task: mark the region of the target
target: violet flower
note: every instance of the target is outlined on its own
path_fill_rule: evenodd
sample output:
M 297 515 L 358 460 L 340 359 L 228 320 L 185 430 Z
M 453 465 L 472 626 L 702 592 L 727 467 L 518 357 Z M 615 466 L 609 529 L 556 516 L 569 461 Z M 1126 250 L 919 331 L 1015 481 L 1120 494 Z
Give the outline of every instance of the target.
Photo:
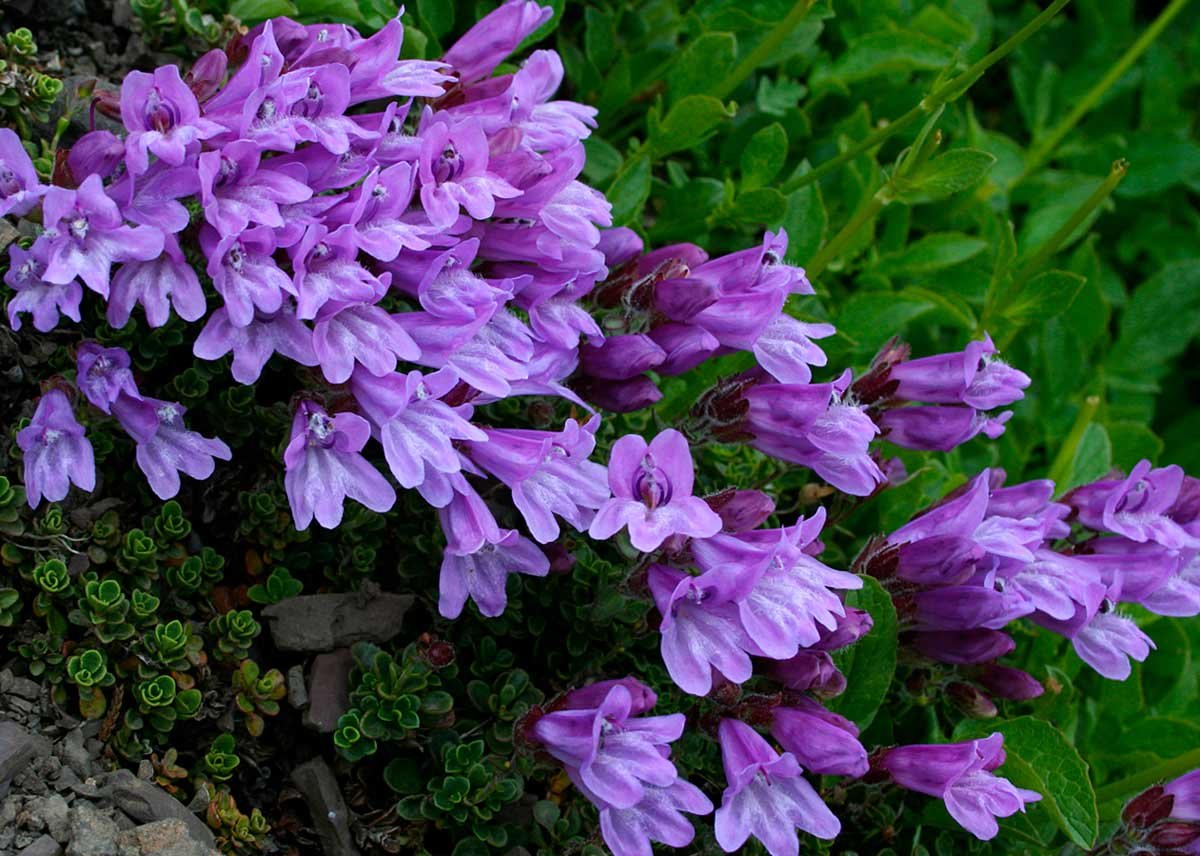
M 256 311 L 268 315 L 278 311 L 286 294 L 296 295 L 293 281 L 279 267 L 272 256 L 276 248 L 275 236 L 269 228 L 261 226 L 222 237 L 209 226 L 200 231 L 200 245 L 208 260 L 207 271 L 213 282 L 213 286 L 223 299 L 230 321 L 237 326 L 246 326 L 254 319 Z
M 739 618 L 737 602 L 747 594 L 755 579 L 753 575 L 738 575 L 722 568 L 694 577 L 674 568 L 655 564 L 648 569 L 648 584 L 662 619 L 660 626 L 660 648 L 664 663 L 673 681 L 686 692 L 703 697 L 712 690 L 714 667 L 728 680 L 741 684 L 751 677 L 752 667 L 746 648 L 753 648 Z
M 986 335 L 984 340 L 969 343 L 963 351 L 898 362 L 891 368 L 889 378 L 898 384 L 893 395 L 898 399 L 935 404 L 964 404 L 972 408 L 985 411 L 1012 404 L 1023 397 L 1023 391 L 1032 382 L 1027 375 L 995 358 L 997 351 L 990 337 Z
M 652 856 L 652 842 L 659 842 L 670 847 L 680 848 L 689 845 L 694 840 L 695 830 L 682 814 L 707 815 L 713 811 L 713 804 L 697 787 L 678 777 L 673 783 L 665 787 L 643 784 L 643 797 L 629 809 L 605 806 L 600 809 L 600 826 L 603 839 L 614 856 Z
M 801 766 L 790 752 L 779 754 L 750 726 L 734 719 L 723 719 L 717 729 L 727 784 L 715 816 L 715 832 L 718 843 L 726 853 L 737 852 L 751 836 L 758 839 L 772 856 L 798 856 L 799 844 L 795 829 L 800 829 L 819 838 L 831 840 L 841 831 L 841 824 L 802 775 Z
M 43 497 L 50 502 L 58 502 L 67 497 L 71 483 L 88 493 L 95 488 L 96 479 L 93 450 L 82 425 L 77 422 L 67 397 L 61 390 L 53 389 L 41 396 L 29 425 L 17 432 L 17 443 L 23 454 L 25 490 L 29 507 L 36 508 Z
M 222 307 L 213 313 L 193 343 L 193 354 L 201 359 L 216 360 L 233 351 L 231 375 L 240 383 L 249 385 L 257 381 L 271 356 L 277 353 L 303 366 L 316 366 L 319 362 L 312 345 L 312 333 L 296 316 L 294 308 L 289 302 L 272 314 L 256 313 L 248 325 L 236 326 L 230 318 L 228 308 Z
M 455 69 L 461 82 L 470 83 L 488 76 L 526 37 L 552 17 L 553 9 L 548 6 L 541 6 L 532 0 L 508 0 L 478 21 L 444 53 L 444 62 Z
M 1171 466 L 1154 469 L 1148 460 L 1142 460 L 1134 467 L 1126 478 L 1101 480 L 1075 489 L 1064 500 L 1077 511 L 1080 522 L 1094 529 L 1118 534 L 1137 542 L 1154 541 L 1171 550 L 1200 547 L 1200 539 L 1190 534 L 1168 515 L 1183 487 L 1184 473 L 1179 466 Z
M 1040 800 L 1042 795 L 1019 787 L 992 772 L 1004 763 L 1003 734 L 995 733 L 986 738 L 962 743 L 900 746 L 886 751 L 879 762 L 880 767 L 888 772 L 894 782 L 902 787 L 942 799 L 952 818 L 980 840 L 991 840 L 998 832 L 997 818 L 1023 812 L 1026 804 Z
M 332 416 L 312 401 L 303 401 L 298 408 L 293 419 L 291 437 L 284 453 L 286 471 L 284 483 L 297 529 L 303 532 L 315 517 L 320 527 L 335 529 L 342 521 L 345 498 L 354 499 L 373 511 L 385 512 L 395 504 L 395 491 L 379 472 L 360 453 L 371 436 L 367 420 L 353 413 L 340 411 Z
M 144 310 L 147 324 L 153 329 L 167 324 L 172 306 L 182 320 L 193 322 L 202 317 L 206 310 L 206 300 L 196 272 L 186 260 L 175 235 L 167 235 L 165 241 L 163 254 L 154 260 L 126 262 L 118 268 L 112 279 L 109 299 L 106 309 L 106 321 L 118 330 L 128 323 L 134 304 L 141 304 Z
M 157 257 L 163 251 L 163 233 L 157 229 L 146 226 L 131 227 L 124 224 L 116 203 L 106 195 L 99 176 L 91 175 L 75 191 L 59 187 L 49 188 L 43 201 L 43 220 L 46 231 L 37 243 L 44 244 L 47 262 L 43 278 L 49 283 L 66 284 L 78 277 L 91 289 L 108 298 L 111 267 L 116 261 L 147 260 Z
M 222 131 L 221 126 L 201 116 L 196 97 L 180 76 L 178 68 L 170 64 L 157 67 L 152 74 L 139 71 L 128 71 L 121 86 L 120 107 L 122 120 L 128 133 L 126 140 L 127 162 L 132 174 L 137 175 L 146 171 L 149 163 L 148 156 L 152 153 L 168 164 L 178 166 L 184 162 L 188 146 L 195 142 L 213 137 Z
M 50 283 L 44 279 L 45 261 L 38 256 L 46 249 L 46 244 L 36 245 L 34 250 L 26 250 L 14 241 L 9 248 L 9 265 L 3 281 L 17 294 L 8 301 L 7 312 L 9 323 L 13 330 L 20 330 L 22 325 L 20 316 L 25 313 L 32 317 L 34 329 L 44 333 L 54 330 L 60 319 L 60 314 L 78 323 L 81 319 L 80 309 L 83 293 L 82 286 L 75 280 L 62 284 Z
M 477 121 L 468 120 L 455 123 L 444 117 L 425 112 L 418 133 L 421 143 L 418 171 L 421 203 L 432 225 L 439 228 L 451 227 L 463 207 L 473 219 L 482 220 L 492 216 L 496 198 L 507 199 L 518 196 L 522 192 L 488 169 L 489 154 L 487 137 Z
M 7 128 L 0 128 L 0 215 L 22 216 L 30 211 L 48 189 L 40 184 L 34 164 L 15 131 Z
M 536 545 L 518 534 L 515 530 L 502 530 L 500 540 L 486 543 L 475 552 L 462 555 L 445 550 L 440 570 L 438 609 L 443 618 L 454 619 L 460 615 L 469 596 L 474 602 L 485 617 L 496 617 L 503 614 L 507 603 L 506 582 L 510 572 L 542 577 L 549 573 L 549 560 Z
M 302 202 L 312 197 L 313 192 L 306 183 L 306 172 L 300 164 L 275 165 L 272 161 L 261 164 L 262 149 L 250 140 L 238 140 L 224 146 L 221 150 L 204 152 L 198 157 L 197 166 L 200 183 L 200 199 L 207 222 L 214 227 L 221 238 L 226 239 L 239 235 L 252 223 L 276 228 L 284 225 L 279 206 Z
M 595 512 L 609 497 L 604 466 L 587 460 L 595 445 L 594 433 L 598 424 L 597 418 L 582 426 L 570 419 L 560 432 L 513 429 L 484 429 L 488 441 L 468 443 L 469 457 L 511 489 L 514 503 L 523 516 L 535 540 L 544 544 L 557 538 L 560 530 L 555 516 L 561 517 L 579 531 L 587 530 Z
M 164 500 L 176 496 L 181 488 L 180 471 L 201 482 L 210 477 L 215 469 L 214 459 L 230 460 L 232 455 L 228 446 L 220 440 L 207 438 L 186 428 L 182 419 L 185 409 L 181 404 L 149 398 L 138 398 L 122 392 L 112 405 L 112 413 L 136 444 L 135 458 L 155 495 Z
M 131 360 L 127 351 L 119 347 L 105 348 L 93 342 L 84 342 L 78 348 L 76 354 L 76 385 L 91 404 L 105 413 L 110 413 L 112 406 L 122 394 L 136 399 L 141 397 L 131 370 Z
M 591 537 L 603 540 L 611 537 L 622 528 L 628 527 L 630 539 L 634 547 L 643 552 L 655 551 L 669 536 L 679 535 L 703 538 L 716 534 L 721 529 L 721 519 L 703 500 L 692 495 L 694 476 L 692 458 L 686 439 L 677 430 L 668 429 L 658 434 L 649 445 L 641 436 L 631 434 L 620 437 L 612 447 L 608 470 L 608 482 L 613 494 L 599 509 L 589 528 Z
M 677 780 L 678 774 L 666 751 L 671 743 L 682 735 L 685 718 L 681 713 L 658 716 L 633 716 L 634 698 L 624 684 L 615 684 L 595 707 L 557 710 L 542 716 L 533 726 L 531 734 L 593 794 L 609 806 L 620 809 L 632 808 L 645 797 L 647 786 L 669 787 Z
M 376 169 L 369 173 L 348 199 L 328 214 L 329 222 L 345 222 L 352 226 L 357 247 L 372 257 L 384 262 L 393 261 L 402 250 L 424 250 L 431 246 L 425 236 L 432 231 L 430 227 L 408 214 L 414 192 L 413 167 L 406 163 L 398 163 L 382 170 Z
M 801 698 L 794 703 L 772 709 L 771 733 L 783 748 L 792 754 L 804 768 L 818 774 L 860 777 L 867 772 L 869 765 L 866 751 L 858 740 L 858 728 L 849 720 L 830 711 L 811 699 Z
M 1200 770 L 1194 770 L 1163 784 L 1163 791 L 1174 799 L 1169 816 L 1179 820 L 1192 821 L 1200 821 Z
M 360 368 L 351 376 L 351 389 L 357 401 L 376 426 L 390 470 L 398 482 L 405 488 L 418 488 L 425 482 L 430 472 L 457 473 L 462 469 L 461 457 L 454 445 L 455 441 L 487 442 L 487 434 L 469 422 L 470 408 L 453 407 L 441 400 L 458 382 L 453 372 L 445 370 L 426 375 L 415 369 L 406 375 L 394 373 L 378 377 Z

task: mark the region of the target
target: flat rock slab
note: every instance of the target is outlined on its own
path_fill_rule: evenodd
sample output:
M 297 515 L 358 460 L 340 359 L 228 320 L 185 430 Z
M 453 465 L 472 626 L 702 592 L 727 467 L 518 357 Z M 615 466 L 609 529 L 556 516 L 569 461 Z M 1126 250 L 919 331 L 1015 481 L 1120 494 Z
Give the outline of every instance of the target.
M 219 852 L 209 845 L 195 840 L 187 824 L 179 819 L 165 819 L 146 824 L 121 833 L 117 839 L 119 845 L 134 848 L 142 856 L 220 856 Z
M 359 856 L 359 851 L 354 843 L 349 824 L 349 813 L 333 772 L 322 758 L 317 757 L 295 768 L 292 773 L 292 779 L 303 796 L 310 810 L 314 828 L 320 839 L 324 856 Z
M 0 793 L 7 789 L 8 784 L 14 776 L 25 769 L 37 758 L 50 754 L 50 743 L 44 738 L 29 731 L 12 721 L 0 721 Z
M 321 733 L 331 733 L 336 730 L 338 719 L 349 709 L 350 675 L 354 665 L 353 655 L 349 649 L 343 648 L 332 652 L 319 654 L 314 658 L 311 666 L 308 692 L 309 705 L 303 717 L 304 725 Z
M 414 601 L 414 596 L 388 593 L 354 592 L 356 593 L 304 595 L 290 598 L 264 608 L 263 615 L 268 618 L 273 639 L 280 650 L 294 652 L 322 652 L 349 646 L 362 641 L 380 643 L 390 640 L 400 632 L 404 618 Z
M 215 840 L 212 831 L 200 818 L 190 812 L 185 805 L 154 783 L 138 778 L 128 770 L 119 770 L 106 776 L 101 794 L 132 819 L 142 824 L 171 819 L 181 821 L 186 825 L 192 839 L 210 849 L 215 848 Z
M 59 843 L 50 835 L 43 835 L 18 852 L 18 856 L 62 856 L 63 850 Z

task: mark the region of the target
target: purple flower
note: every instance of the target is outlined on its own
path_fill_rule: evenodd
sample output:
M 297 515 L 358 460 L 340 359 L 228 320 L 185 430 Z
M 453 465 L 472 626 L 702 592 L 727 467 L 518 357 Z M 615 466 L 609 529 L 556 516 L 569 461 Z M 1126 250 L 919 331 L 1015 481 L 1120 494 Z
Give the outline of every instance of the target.
M 106 195 L 99 176 L 91 175 L 74 191 L 58 187 L 48 188 L 43 203 L 43 218 L 46 231 L 38 243 L 46 242 L 47 263 L 43 278 L 50 283 L 67 284 L 78 276 L 90 289 L 108 298 L 111 266 L 116 261 L 147 260 L 157 257 L 163 251 L 163 234 L 157 229 L 145 226 L 131 227 L 124 225 L 116 203 Z
M 112 413 L 136 444 L 136 460 L 154 493 L 161 499 L 168 499 L 178 494 L 181 485 L 179 471 L 201 481 L 210 477 L 215 469 L 214 459 L 230 460 L 232 455 L 227 445 L 219 439 L 210 439 L 186 428 L 182 418 L 186 408 L 179 404 L 150 398 L 138 398 L 122 392 L 112 405 Z
M 634 698 L 625 685 L 615 684 L 596 707 L 560 710 L 546 714 L 533 725 L 532 734 L 556 758 L 567 766 L 589 792 L 608 806 L 620 809 L 632 808 L 645 797 L 647 786 L 670 787 L 678 778 L 677 770 L 667 756 L 668 746 L 682 734 L 685 718 L 681 713 L 643 718 L 633 716 Z
M 1191 535 L 1168 515 L 1183 487 L 1184 473 L 1179 466 L 1171 466 L 1153 469 L 1149 460 L 1141 460 L 1125 478 L 1101 480 L 1075 489 L 1064 500 L 1077 511 L 1080 522 L 1094 529 L 1121 535 L 1135 542 L 1153 541 L 1173 550 L 1200 547 L 1200 538 Z
M 986 738 L 963 743 L 900 746 L 887 751 L 879 763 L 901 787 L 942 799 L 951 816 L 970 833 L 982 840 L 991 840 L 998 832 L 997 817 L 1007 817 L 1024 810 L 1025 804 L 1041 800 L 1041 794 L 1017 787 L 992 772 L 1004 763 L 1003 734 L 995 733 Z
M 352 226 L 357 247 L 376 259 L 387 262 L 395 259 L 402 249 L 423 250 L 431 246 L 424 236 L 431 232 L 430 227 L 408 214 L 414 191 L 412 165 L 405 163 L 399 163 L 381 170 L 376 169 L 369 173 L 348 199 L 330 212 L 329 222 L 346 222 Z
M 462 470 L 461 457 L 453 442 L 463 440 L 487 442 L 487 434 L 469 422 L 470 408 L 453 407 L 441 400 L 458 382 L 452 371 L 445 370 L 426 375 L 415 369 L 406 375 L 392 373 L 379 378 L 360 368 L 351 377 L 351 388 L 357 401 L 375 424 L 392 474 L 404 488 L 420 487 L 433 471 L 449 474 Z
M 1122 681 L 1128 678 L 1132 672 L 1130 660 L 1144 661 L 1155 646 L 1154 641 L 1130 619 L 1115 612 L 1116 604 L 1119 600 L 1119 589 L 1113 587 L 1100 601 L 1078 605 L 1075 615 L 1065 621 L 1059 621 L 1043 614 L 1034 615 L 1034 620 L 1040 625 L 1070 639 L 1077 654 L 1097 672 L 1108 679 Z
M 446 51 L 443 62 L 453 67 L 462 83 L 470 83 L 488 76 L 526 37 L 552 17 L 554 11 L 548 6 L 540 6 L 532 0 L 507 0 L 502 5 L 478 21 Z
M 459 555 L 475 553 L 488 544 L 501 540 L 501 531 L 489 507 L 461 473 L 443 474 L 435 471 L 434 476 L 421 484 L 419 491 L 425 500 L 438 509 L 439 522 L 447 541 L 446 550 Z
M 293 421 L 290 441 L 284 453 L 286 490 L 297 529 L 304 531 L 315 517 L 321 527 L 332 529 L 341 523 L 345 498 L 354 499 L 373 511 L 385 512 L 395 504 L 396 496 L 392 487 L 360 453 L 370 438 L 370 426 L 364 418 L 349 412 L 340 412 L 331 416 L 322 408 L 310 401 L 303 401 L 297 409 Z
M 475 220 L 483 220 L 492 216 L 496 198 L 507 199 L 518 196 L 522 192 L 488 169 L 489 153 L 487 137 L 478 122 L 469 120 L 455 123 L 445 117 L 425 112 L 418 133 L 421 143 L 418 171 L 421 203 L 432 225 L 439 228 L 451 226 L 459 215 L 460 206 Z
M 746 649 L 753 647 L 739 619 L 737 601 L 747 593 L 754 580 L 753 575 L 737 575 L 725 569 L 717 569 L 694 577 L 674 568 L 655 564 L 648 569 L 648 584 L 662 618 L 660 648 L 664 663 L 673 681 L 686 692 L 700 696 L 707 695 L 713 687 L 712 669 L 716 668 L 725 678 L 739 684 L 749 679 L 753 670 Z
M 594 433 L 599 421 L 595 419 L 582 426 L 570 419 L 560 432 L 513 429 L 485 429 L 487 442 L 468 442 L 469 455 L 478 464 L 510 488 L 514 503 L 523 516 L 535 540 L 544 544 L 558 538 L 559 530 L 556 514 L 581 532 L 586 530 L 595 512 L 609 497 L 604 466 L 587 460 L 595 445 Z
M 298 316 L 304 320 L 312 320 L 327 302 L 346 303 L 375 302 L 386 290 L 386 284 L 358 263 L 352 228 L 344 225 L 332 233 L 324 225 L 311 225 L 304 233 L 300 241 L 289 250 L 294 268 L 294 293 L 298 294 Z
M 38 255 L 47 248 L 45 244 L 35 244 L 34 250 L 24 250 L 15 242 L 9 246 L 9 270 L 5 273 L 4 282 L 17 293 L 8 303 L 7 310 L 10 325 L 15 331 L 21 328 L 21 314 L 32 315 L 34 329 L 44 333 L 53 330 L 60 320 L 60 313 L 77 323 L 81 320 L 80 309 L 83 292 L 80 284 L 73 280 L 64 284 L 49 283 L 44 279 L 45 263 Z
M 997 351 L 989 335 L 982 341 L 971 342 L 963 351 L 899 362 L 890 369 L 890 379 L 898 383 L 893 396 L 903 400 L 939 404 L 963 404 L 978 410 L 990 410 L 1014 403 L 1023 397 L 1023 391 L 1031 382 L 1027 375 L 994 358 Z
M 737 852 L 751 836 L 758 839 L 772 856 L 798 856 L 799 844 L 795 829 L 800 829 L 819 838 L 831 840 L 841 831 L 841 824 L 802 775 L 800 764 L 790 752 L 779 754 L 753 728 L 738 720 L 722 719 L 718 732 L 727 784 L 715 816 L 715 832 L 718 843 L 726 853 Z
M 332 383 L 342 383 L 349 380 L 357 364 L 376 376 L 383 376 L 394 372 L 399 360 L 417 360 L 421 350 L 400 324 L 381 307 L 365 303 L 349 304 L 337 304 L 329 302 L 319 311 L 313 331 L 313 346 L 326 380 Z
M 1016 644 L 1011 637 L 1001 631 L 977 628 L 963 631 L 924 631 L 913 634 L 910 641 L 915 649 L 923 655 L 939 662 L 962 665 L 987 662 L 998 658 L 1014 650 Z
M 936 451 L 949 451 L 982 433 L 990 439 L 995 439 L 1004 433 L 1006 423 L 1012 414 L 1009 410 L 996 417 L 990 417 L 969 407 L 949 406 L 921 406 L 917 405 L 885 410 L 879 417 L 879 425 L 886 440 L 903 448 Z
M 592 377 L 608 380 L 622 380 L 631 378 L 657 366 L 665 360 L 666 352 L 651 338 L 643 333 L 614 336 L 604 339 L 602 345 L 584 345 L 580 350 L 581 370 Z
M 107 195 L 119 203 L 125 218 L 140 225 L 152 227 L 166 234 L 179 233 L 190 225 L 190 214 L 180 199 L 193 196 L 198 192 L 199 180 L 196 169 L 191 165 L 172 167 L 162 162 L 156 162 L 144 173 L 135 179 L 128 173 L 108 187 Z
M 256 313 L 250 323 L 244 326 L 232 324 L 227 308 L 222 307 L 213 313 L 193 343 L 193 354 L 201 359 L 216 360 L 233 351 L 231 374 L 241 384 L 252 384 L 259 378 L 264 367 L 273 353 L 278 353 L 303 366 L 315 366 L 319 363 L 312 344 L 312 332 L 297 318 L 293 307 L 288 303 L 271 315 Z
M 549 561 L 537 546 L 513 530 L 502 530 L 500 539 L 494 543 L 485 543 L 477 552 L 461 555 L 445 550 L 440 572 L 438 609 L 443 617 L 453 619 L 460 616 L 468 596 L 475 602 L 485 617 L 497 617 L 503 613 L 507 603 L 506 584 L 509 573 L 520 573 L 536 576 L 545 576 L 549 570 Z
M 812 380 L 810 366 L 826 366 L 827 358 L 822 349 L 810 340 L 831 337 L 836 331 L 833 325 L 825 323 L 805 323 L 785 314 L 780 314 L 767 325 L 754 344 L 753 351 L 759 365 L 782 384 L 808 383 Z
M 109 178 L 124 160 L 125 146 L 121 139 L 108 130 L 95 130 L 84 134 L 70 147 L 67 158 L 67 163 L 72 175 L 76 177 L 96 174 L 103 178 Z
M 1180 820 L 1191 821 L 1200 821 L 1200 770 L 1194 770 L 1163 784 L 1163 790 L 1174 799 L 1170 813 L 1170 817 Z
M 17 433 L 17 443 L 23 454 L 24 462 L 24 480 L 27 500 L 31 508 L 36 508 L 43 497 L 52 503 L 66 498 L 71 482 L 86 492 L 93 491 L 96 482 L 93 449 L 85 434 L 85 430 L 76 420 L 66 395 L 60 390 L 53 389 L 41 396 L 30 424 Z
M 106 310 L 106 321 L 116 329 L 123 328 L 129 319 L 134 305 L 140 303 L 144 308 L 147 324 L 152 328 L 162 327 L 168 321 L 171 306 L 184 321 L 196 321 L 205 314 L 206 301 L 196 272 L 186 260 L 175 236 L 169 234 L 165 241 L 163 254 L 154 260 L 126 262 L 114 274 L 111 284 L 111 291 Z
M 40 183 L 32 161 L 15 132 L 7 128 L 0 128 L 0 216 L 7 215 L 20 216 L 29 212 L 37 203 L 46 190 Z
M 694 829 L 681 813 L 707 815 L 713 811 L 713 804 L 698 788 L 682 779 L 677 780 L 667 787 L 643 785 L 643 796 L 634 806 L 624 809 L 607 806 L 600 809 L 600 828 L 605 843 L 615 856 L 652 856 L 652 842 L 660 842 L 671 847 L 686 847 L 694 838 Z
M 443 94 L 443 85 L 453 79 L 439 70 L 447 64 L 439 61 L 411 60 L 398 60 L 403 37 L 403 26 L 397 16 L 389 21 L 380 31 L 370 38 L 358 41 L 350 47 L 349 53 L 352 58 L 350 81 L 351 101 L 356 104 L 382 97 L 436 97 Z
M 849 720 L 827 710 L 817 702 L 801 697 L 794 704 L 774 708 L 772 712 L 771 733 L 783 748 L 796 757 L 800 764 L 810 771 L 824 775 L 843 775 L 857 778 L 865 774 L 869 766 L 866 751 L 858 740 L 858 728 Z
M 758 490 L 729 488 L 716 494 L 705 497 L 705 501 L 721 518 L 723 531 L 731 533 L 739 533 L 751 531 L 764 522 L 775 510 L 775 501 L 767 494 Z
M 237 236 L 253 222 L 274 228 L 284 225 L 279 206 L 301 202 L 312 197 L 313 192 L 305 182 L 307 172 L 298 164 L 275 167 L 271 161 L 261 165 L 262 150 L 252 141 L 238 140 L 225 146 L 219 151 L 208 151 L 200 155 L 197 164 L 200 183 L 200 197 L 206 219 L 222 238 Z
M 293 281 L 282 271 L 272 257 L 276 247 L 274 234 L 267 227 L 259 227 L 222 237 L 212 228 L 206 227 L 200 231 L 200 245 L 208 259 L 207 270 L 214 287 L 223 299 L 230 321 L 237 326 L 247 326 L 254 318 L 256 311 L 269 315 L 280 309 L 285 293 L 295 295 Z
M 159 66 L 152 74 L 139 71 L 129 71 L 122 84 L 120 100 L 121 118 L 128 132 L 126 139 L 127 160 L 131 172 L 135 175 L 145 172 L 148 166 L 148 157 L 151 152 L 169 165 L 178 166 L 184 162 L 188 146 L 194 142 L 212 137 L 221 132 L 220 125 L 200 116 L 200 110 L 195 96 L 182 79 L 176 65 Z
M 668 429 L 658 434 L 649 445 L 641 436 L 631 434 L 620 437 L 612 447 L 608 471 L 608 482 L 614 496 L 601 506 L 591 524 L 589 532 L 592 538 L 607 539 L 627 525 L 633 546 L 644 553 L 654 551 L 672 534 L 703 538 L 716 534 L 721 529 L 721 519 L 702 499 L 692 496 L 694 476 L 692 458 L 686 439 L 677 430 Z
M 84 342 L 79 346 L 76 356 L 76 385 L 92 405 L 109 414 L 112 406 L 122 394 L 136 399 L 141 397 L 130 368 L 131 362 L 129 354 L 121 347 L 105 348 L 91 342 Z

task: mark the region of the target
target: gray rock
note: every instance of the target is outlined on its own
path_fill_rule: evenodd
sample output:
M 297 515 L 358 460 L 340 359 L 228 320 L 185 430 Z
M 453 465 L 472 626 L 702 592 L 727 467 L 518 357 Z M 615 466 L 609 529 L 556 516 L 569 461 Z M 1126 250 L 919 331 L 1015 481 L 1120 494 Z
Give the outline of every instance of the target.
M 400 632 L 404 617 L 415 600 L 411 595 L 362 591 L 345 594 L 322 594 L 293 597 L 264 608 L 263 613 L 269 620 L 271 633 L 278 648 L 285 651 L 315 652 L 328 651 L 363 641 L 381 643 L 390 640 Z
M 0 794 L 7 790 L 8 785 L 15 776 L 26 769 L 34 760 L 48 755 L 50 751 L 50 743 L 40 736 L 33 734 L 12 721 L 2 721 L 0 725 Z
M 60 844 L 66 843 L 70 831 L 69 806 L 66 799 L 56 793 L 51 795 L 35 799 L 26 807 L 29 812 L 39 817 L 44 823 L 48 834 Z
M 290 705 L 297 710 L 305 708 L 309 702 L 309 698 L 304 676 L 304 670 L 302 665 L 298 664 L 289 668 L 286 679 L 287 685 L 287 697 Z
M 119 831 L 114 821 L 87 802 L 81 801 L 70 807 L 70 842 L 66 851 L 66 856 L 119 856 L 119 850 L 116 840 Z
M 317 757 L 295 768 L 292 773 L 292 779 L 304 798 L 310 810 L 314 828 L 320 839 L 325 856 L 358 856 L 359 852 L 354 843 L 350 830 L 349 813 L 333 773 L 324 760 Z
M 62 761 L 81 778 L 85 779 L 92 775 L 93 770 L 92 757 L 85 745 L 84 731 L 80 728 L 76 728 L 66 734 L 65 738 L 59 745 L 59 753 Z
M 348 648 L 342 648 L 333 652 L 320 654 L 314 658 L 310 669 L 309 688 L 309 706 L 303 717 L 304 725 L 321 733 L 331 733 L 336 730 L 338 718 L 349 709 L 350 673 L 354 664 L 353 656 Z
M 6 220 L 0 221 L 0 251 L 6 255 L 8 246 L 19 237 L 19 231 Z M 5 687 L 5 678 L 0 674 L 0 692 L 7 694 L 10 690 Z M 12 681 L 12 674 L 10 670 L 5 670 L 8 682 Z
M 144 856 L 220 856 L 214 848 L 193 838 L 186 823 L 178 819 L 165 819 L 139 826 L 121 834 L 118 838 L 118 843 Z
M 38 699 L 41 689 L 38 683 L 28 678 L 22 677 L 15 677 L 8 692 L 17 697 L 33 701 Z
M 18 856 L 62 856 L 63 851 L 59 842 L 49 835 L 43 835 L 27 846 L 23 849 L 19 851 Z
M 127 770 L 119 770 L 108 775 L 101 792 L 118 808 L 139 823 L 148 823 L 159 820 L 176 819 L 185 822 L 193 838 L 211 848 L 215 846 L 215 841 L 212 833 L 204 822 L 190 812 L 186 806 L 157 785 L 138 778 Z

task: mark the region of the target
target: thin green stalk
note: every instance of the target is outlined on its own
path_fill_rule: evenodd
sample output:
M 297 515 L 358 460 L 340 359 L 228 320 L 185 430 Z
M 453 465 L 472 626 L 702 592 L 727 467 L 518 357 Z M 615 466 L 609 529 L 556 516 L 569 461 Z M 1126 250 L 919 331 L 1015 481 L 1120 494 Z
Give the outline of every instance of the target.
M 1100 397 L 1096 395 L 1088 395 L 1085 400 L 1069 433 L 1054 460 L 1047 476 L 1056 486 L 1056 490 L 1061 493 L 1063 484 L 1070 474 L 1074 457 L 1089 424 L 1093 422 L 1101 403 Z
M 717 86 L 712 89 L 710 94 L 722 100 L 726 98 L 763 63 L 773 55 L 815 4 L 816 0 L 798 0 L 789 12 L 735 67 Z
M 1097 802 L 1101 805 L 1130 797 L 1161 781 L 1175 778 L 1182 774 L 1200 766 L 1200 747 L 1175 758 L 1166 761 L 1100 788 L 1096 792 Z
M 807 276 L 814 279 L 822 273 L 831 261 L 837 257 L 861 227 L 878 215 L 891 199 L 880 191 L 872 196 L 831 240 L 816 253 L 805 266 Z
M 1173 0 L 1118 60 L 1076 104 L 1072 110 L 1045 136 L 1034 141 L 1027 156 L 1025 168 L 1015 184 L 1019 183 L 1042 166 L 1062 141 L 1088 112 L 1093 109 L 1113 84 L 1117 82 L 1142 55 L 1176 16 L 1183 10 L 1190 0 Z
M 1120 159 L 1113 163 L 1108 176 L 1063 225 L 1035 251 L 1014 277 L 1013 287 L 1010 292 L 1014 291 L 1029 278 L 1040 271 L 1066 241 L 1104 200 L 1114 191 L 1126 174 L 1129 165 L 1127 161 Z
M 919 121 L 922 117 L 959 98 L 992 66 L 1008 55 L 1051 20 L 1071 0 L 1056 0 L 1011 37 L 957 76 L 924 96 L 920 102 L 896 120 L 880 127 L 846 151 L 806 173 L 795 177 L 781 187 L 782 192 L 787 194 L 813 183 L 844 164 L 881 144 L 894 135 Z

